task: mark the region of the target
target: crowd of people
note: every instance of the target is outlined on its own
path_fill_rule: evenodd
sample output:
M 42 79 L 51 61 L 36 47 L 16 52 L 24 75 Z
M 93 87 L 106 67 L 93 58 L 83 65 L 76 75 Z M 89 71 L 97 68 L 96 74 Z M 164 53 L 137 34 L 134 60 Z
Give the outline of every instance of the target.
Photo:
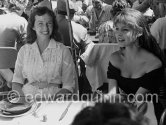
M 77 85 L 79 85 L 78 81 L 79 75 L 78 70 L 79 65 L 83 68 L 86 68 L 85 64 L 79 64 L 78 63 L 80 59 L 80 54 L 84 53 L 89 46 L 93 44 L 93 40 L 90 39 L 89 34 L 96 34 L 95 37 L 99 39 L 98 43 L 117 43 L 120 48 L 119 50 L 110 55 L 107 74 L 107 78 L 109 79 L 109 84 L 114 84 L 117 89 L 115 94 L 128 95 L 132 94 L 139 99 L 137 100 L 131 99 L 136 106 L 138 101 L 148 101 L 143 99 L 148 94 L 157 94 L 158 100 L 155 98 L 151 99 L 154 105 L 154 110 L 158 124 L 166 105 L 166 77 L 165 73 L 166 49 L 166 37 L 165 33 L 166 29 L 166 1 L 164 0 L 69 0 L 67 4 L 65 0 L 54 0 L 57 3 L 56 8 L 52 8 L 52 3 L 48 0 L 0 0 L 0 47 L 16 47 L 18 54 L 14 69 L 0 69 L 0 82 L 8 84 L 9 90 L 17 91 L 22 98 L 20 98 L 19 102 L 25 102 L 25 97 L 31 96 L 34 100 L 35 95 L 41 94 L 42 98 L 50 95 L 56 99 L 64 95 L 68 95 L 79 91 Z M 96 104 L 94 107 L 88 107 L 84 109 L 77 115 L 72 124 L 75 125 L 88 125 L 92 124 L 101 125 L 142 125 L 146 124 L 136 120 L 137 115 L 132 118 L 130 108 L 125 109 L 126 105 L 117 104 L 115 105 L 107 103 Z M 123 110 L 116 114 L 116 118 L 112 118 L 111 114 L 115 114 L 114 108 L 118 110 L 119 105 Z M 111 96 L 111 87 L 104 97 Z

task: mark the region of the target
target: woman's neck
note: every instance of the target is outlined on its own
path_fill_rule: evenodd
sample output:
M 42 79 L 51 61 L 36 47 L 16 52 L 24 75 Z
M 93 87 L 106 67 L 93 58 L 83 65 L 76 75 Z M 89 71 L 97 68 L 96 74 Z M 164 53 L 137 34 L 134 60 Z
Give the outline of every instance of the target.
M 50 39 L 41 39 L 43 40 L 37 39 L 37 43 L 39 48 L 40 53 L 42 54 L 43 52 L 47 47 L 49 43 Z
M 134 44 L 134 45 L 129 46 L 125 47 L 124 51 L 123 52 L 125 58 L 128 59 L 133 59 L 137 58 L 140 51 L 140 47 L 138 47 L 138 46 Z

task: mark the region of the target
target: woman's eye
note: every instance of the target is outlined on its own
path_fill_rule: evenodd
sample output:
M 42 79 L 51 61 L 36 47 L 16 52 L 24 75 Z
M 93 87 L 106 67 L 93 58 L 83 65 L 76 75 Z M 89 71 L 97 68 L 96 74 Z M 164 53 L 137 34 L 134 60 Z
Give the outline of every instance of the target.
M 122 31 L 129 31 L 129 29 L 122 29 Z
M 39 26 L 43 25 L 41 24 L 43 23 L 38 23 Z
M 114 30 L 117 31 L 120 29 L 116 27 L 115 26 Z
M 48 23 L 48 25 L 52 25 L 54 23 Z

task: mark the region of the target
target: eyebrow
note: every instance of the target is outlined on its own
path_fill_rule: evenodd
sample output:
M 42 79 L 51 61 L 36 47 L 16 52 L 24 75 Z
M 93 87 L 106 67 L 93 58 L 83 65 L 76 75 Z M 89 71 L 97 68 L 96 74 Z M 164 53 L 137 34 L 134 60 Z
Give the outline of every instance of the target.
M 124 28 L 131 28 L 128 26 L 123 26 L 125 27 L 121 27 Z
M 50 23 L 50 22 L 53 23 L 53 21 L 51 20 L 47 21 Z M 40 20 L 39 20 L 36 22 L 45 22 Z

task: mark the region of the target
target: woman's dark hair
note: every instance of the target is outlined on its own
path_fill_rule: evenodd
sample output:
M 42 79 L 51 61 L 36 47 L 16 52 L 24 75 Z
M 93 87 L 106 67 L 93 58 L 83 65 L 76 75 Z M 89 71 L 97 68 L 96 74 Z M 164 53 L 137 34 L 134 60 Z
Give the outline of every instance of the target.
M 127 0 L 115 0 L 112 4 L 112 8 L 111 13 L 113 17 L 118 13 L 123 10 L 123 9 L 128 7 L 129 9 L 131 7 Z
M 33 29 L 35 21 L 35 16 L 38 15 L 36 16 L 41 16 L 45 14 L 47 14 L 52 17 L 53 23 L 53 29 L 52 33 L 50 37 L 57 41 L 61 41 L 61 37 L 58 31 L 58 27 L 55 15 L 54 16 L 54 12 L 46 7 L 35 7 L 32 11 L 29 18 L 28 22 L 27 31 L 27 36 L 26 40 L 27 40 L 26 42 L 31 44 L 35 42 L 36 38 L 37 38 L 36 33 Z
M 112 119 L 105 124 L 103 125 L 143 125 L 137 121 L 135 121 L 130 119 L 124 118 L 115 118 L 117 119 Z
M 147 21 L 145 17 L 142 13 L 137 10 L 129 8 L 126 8 L 124 9 L 114 17 L 114 19 L 113 21 L 115 26 L 118 23 L 122 23 L 129 26 L 130 27 L 136 31 L 138 35 L 138 45 L 148 51 L 153 54 L 157 57 L 162 61 L 163 65 L 165 65 L 165 62 L 164 57 L 162 51 L 157 43 L 155 38 L 151 35 Z
M 16 11 L 21 9 L 15 4 L 11 3 L 10 4 L 9 2 L 8 9 L 10 12 L 18 12 Z
M 124 103 L 115 103 L 103 102 L 101 103 L 96 103 L 95 106 L 90 106 L 85 108 L 77 114 L 75 118 L 72 123 L 72 125 L 105 125 L 103 124 L 108 123 L 108 121 L 112 119 L 121 118 L 132 119 L 133 115 L 131 112 L 131 110 L 128 106 L 123 104 Z

